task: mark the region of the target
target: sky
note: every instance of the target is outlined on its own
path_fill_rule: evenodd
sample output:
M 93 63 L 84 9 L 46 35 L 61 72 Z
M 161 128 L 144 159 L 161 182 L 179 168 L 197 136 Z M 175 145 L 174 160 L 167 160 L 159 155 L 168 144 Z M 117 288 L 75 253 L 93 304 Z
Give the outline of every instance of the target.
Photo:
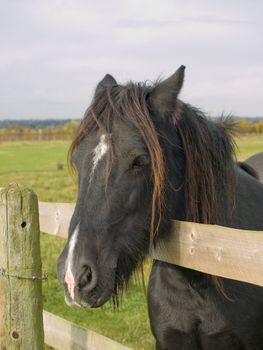
M 63 0 L 0 0 L 0 119 L 59 118 L 81 118 L 89 104 L 96 86 L 106 73 L 112 74 L 118 82 L 154 80 L 159 77 L 168 78 L 182 63 L 186 66 L 184 86 L 180 98 L 214 116 L 224 113 L 242 116 L 263 116 L 263 0 L 248 1 L 238 0 L 182 0 Z

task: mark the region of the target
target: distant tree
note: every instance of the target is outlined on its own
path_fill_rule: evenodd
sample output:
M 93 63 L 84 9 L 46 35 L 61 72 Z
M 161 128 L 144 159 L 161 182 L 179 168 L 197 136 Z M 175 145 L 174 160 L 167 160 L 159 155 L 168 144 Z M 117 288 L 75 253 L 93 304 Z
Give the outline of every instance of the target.
M 250 133 L 254 132 L 254 130 L 253 123 L 249 121 L 246 119 L 243 119 L 239 120 L 237 124 L 238 124 L 238 128 L 241 133 Z
M 79 125 L 79 121 L 75 120 L 71 120 L 71 121 L 67 123 L 63 126 L 63 130 L 65 134 L 72 135 L 76 132 L 77 128 Z
M 263 134 L 263 121 L 258 121 L 260 122 L 256 122 L 254 125 L 256 133 L 261 134 Z

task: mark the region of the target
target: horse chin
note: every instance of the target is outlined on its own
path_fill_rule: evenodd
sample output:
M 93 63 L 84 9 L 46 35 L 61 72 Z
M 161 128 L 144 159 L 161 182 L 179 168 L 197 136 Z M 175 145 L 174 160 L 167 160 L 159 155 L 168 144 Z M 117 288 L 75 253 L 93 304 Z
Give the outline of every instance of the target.
M 98 308 L 102 306 L 110 299 L 111 295 L 111 294 L 109 291 L 107 294 L 105 293 L 101 296 L 96 299 L 92 298 L 91 299 L 77 298 L 73 300 L 72 300 L 66 293 L 64 298 L 66 304 L 71 307 L 89 308 Z
M 68 306 L 73 307 L 75 306 L 83 308 L 98 308 L 104 305 L 111 297 L 113 293 L 113 288 L 109 286 L 104 286 L 104 288 L 100 288 L 98 291 L 95 287 L 95 289 L 87 293 L 83 292 L 76 292 L 74 298 L 73 300 L 66 289 L 65 291 L 65 302 Z
M 108 301 L 109 301 L 110 298 L 112 294 L 113 293 L 109 292 L 106 295 L 105 293 L 100 297 L 99 297 L 95 303 L 90 307 L 92 308 L 97 308 L 102 306 Z

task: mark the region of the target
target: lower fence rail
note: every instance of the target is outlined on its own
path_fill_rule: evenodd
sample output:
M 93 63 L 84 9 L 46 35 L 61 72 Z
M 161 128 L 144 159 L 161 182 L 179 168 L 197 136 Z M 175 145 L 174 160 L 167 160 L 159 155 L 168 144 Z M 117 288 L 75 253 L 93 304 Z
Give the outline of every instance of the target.
M 119 343 L 111 339 L 97 333 L 93 331 L 80 326 L 55 315 L 46 311 L 43 311 L 44 326 L 45 336 L 45 343 L 50 346 L 58 350 L 69 350 L 73 349 L 84 350 L 130 350 L 132 349 Z

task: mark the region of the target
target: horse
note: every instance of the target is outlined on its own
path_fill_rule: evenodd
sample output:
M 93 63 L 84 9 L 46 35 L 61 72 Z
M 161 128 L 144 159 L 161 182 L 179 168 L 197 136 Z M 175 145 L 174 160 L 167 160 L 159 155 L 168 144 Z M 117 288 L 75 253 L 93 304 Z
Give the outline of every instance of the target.
M 260 181 L 259 175 L 256 169 L 248 164 L 245 159 L 245 161 L 238 161 L 237 164 L 239 167 L 250 175 L 254 177 L 258 180 Z
M 248 158 L 244 161 L 245 164 L 253 168 L 255 171 L 259 180 L 263 183 L 263 152 L 258 152 L 260 153 L 257 153 Z
M 216 224 L 240 229 L 263 230 L 263 185 L 253 176 L 237 165 L 233 153 L 233 123 L 227 117 L 216 121 L 208 117 L 198 109 L 180 100 L 178 96 L 183 86 L 185 67 L 181 66 L 173 75 L 166 79 L 148 82 L 120 84 L 108 73 L 96 87 L 93 99 L 80 124 L 70 149 L 70 158 L 78 176 L 78 196 L 69 229 L 69 237 L 57 263 L 58 278 L 65 292 L 65 300 L 68 305 L 93 308 L 100 307 L 110 299 L 117 305 L 121 294 L 133 272 L 147 254 L 151 246 L 161 242 L 169 234 L 172 220 L 183 220 L 208 224 Z M 263 289 L 256 285 L 210 275 L 156 260 L 153 264 L 147 291 L 148 307 L 151 329 L 156 340 L 156 350 L 256 350 L 263 349 Z

